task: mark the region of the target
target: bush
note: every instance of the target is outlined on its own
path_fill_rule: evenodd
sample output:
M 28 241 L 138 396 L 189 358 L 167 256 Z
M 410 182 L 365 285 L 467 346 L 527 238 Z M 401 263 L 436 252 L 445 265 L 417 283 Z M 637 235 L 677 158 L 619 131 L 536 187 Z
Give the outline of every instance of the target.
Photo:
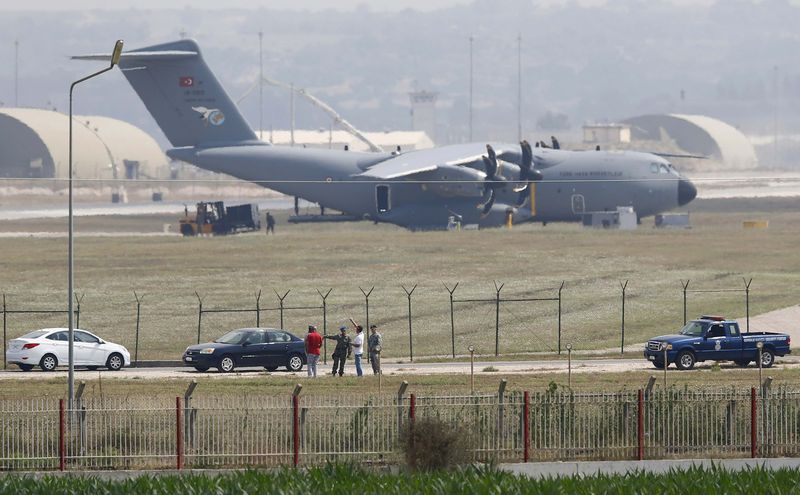
M 418 418 L 401 433 L 400 445 L 403 451 L 407 465 L 411 470 L 441 470 L 450 469 L 470 462 L 470 439 L 465 432 L 437 418 Z

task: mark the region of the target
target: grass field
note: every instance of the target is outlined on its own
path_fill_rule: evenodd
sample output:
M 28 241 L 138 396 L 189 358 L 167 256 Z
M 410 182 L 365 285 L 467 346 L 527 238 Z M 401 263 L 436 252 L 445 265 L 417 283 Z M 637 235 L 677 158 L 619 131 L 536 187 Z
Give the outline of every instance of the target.
M 487 468 L 472 468 L 461 471 L 420 473 L 380 474 L 349 466 L 332 466 L 301 471 L 287 469 L 270 472 L 249 471 L 215 476 L 199 475 L 173 476 L 145 476 L 124 480 L 104 480 L 91 476 L 49 477 L 35 479 L 8 475 L 0 478 L 0 494 L 26 495 L 59 493 L 84 494 L 112 494 L 156 493 L 165 495 L 191 493 L 251 493 L 272 494 L 295 493 L 335 494 L 346 493 L 385 494 L 443 494 L 460 493 L 483 494 L 519 494 L 542 493 L 554 494 L 639 493 L 701 493 L 756 494 L 795 493 L 800 477 L 800 471 L 793 469 L 768 470 L 756 469 L 734 472 L 717 469 L 694 468 L 661 474 L 598 475 L 532 479 Z
M 479 231 L 414 233 L 391 226 L 366 223 L 290 226 L 284 221 L 288 212 L 278 212 L 278 235 L 267 237 L 260 233 L 218 238 L 144 237 L 77 237 L 75 277 L 77 292 L 84 295 L 80 325 L 133 350 L 136 310 L 133 291 L 143 295 L 139 359 L 177 359 L 185 346 L 196 341 L 199 292 L 205 308 L 255 308 L 255 292 L 262 290 L 261 307 L 277 308 L 275 291 L 288 294 L 285 306 L 320 306 L 318 290 L 334 289 L 328 299 L 327 329 L 332 332 L 350 316 L 365 321 L 364 297 L 359 288 L 375 288 L 370 298 L 370 322 L 381 324 L 386 358 L 409 355 L 406 289 L 418 284 L 412 299 L 414 357 L 444 355 L 450 352 L 450 310 L 448 294 L 443 285 L 459 283 L 455 298 L 495 298 L 494 281 L 505 284 L 502 297 L 555 297 L 562 280 L 566 284 L 563 292 L 562 343 L 571 342 L 576 349 L 602 349 L 620 345 L 621 281 L 629 280 L 626 307 L 626 341 L 633 344 L 676 329 L 683 321 L 681 280 L 690 280 L 692 289 L 743 288 L 742 277 L 752 278 L 750 310 L 753 315 L 796 304 L 800 298 L 800 227 L 797 199 L 786 200 L 698 201 L 693 206 L 691 230 L 655 230 L 650 218 L 635 232 L 587 230 L 572 224 L 534 225 Z M 0 291 L 5 292 L 8 309 L 65 309 L 66 238 L 1 238 Z M 556 302 L 503 303 L 500 318 L 500 353 L 554 351 L 557 346 L 557 306 Z M 455 304 L 456 353 L 463 354 L 471 343 L 481 355 L 494 352 L 495 306 L 493 302 Z M 100 231 L 157 232 L 174 217 L 152 216 L 77 218 L 77 234 Z M 744 317 L 744 294 L 740 292 L 690 294 L 687 314 L 720 313 L 735 317 Z M 201 339 L 210 340 L 232 328 L 256 324 L 253 314 L 205 314 Z M 65 326 L 65 315 L 15 315 L 8 315 L 7 328 L 9 339 L 41 326 Z M 65 231 L 65 219 L 0 222 L 0 231 Z M 308 323 L 322 324 L 321 309 L 287 310 L 283 326 L 302 335 Z M 742 230 L 742 220 L 769 219 L 768 230 Z M 279 326 L 278 311 L 264 311 L 261 326 Z
M 269 373 L 264 372 L 235 377 L 227 375 L 200 375 L 194 378 L 199 382 L 194 396 L 230 396 L 235 397 L 258 396 L 290 396 L 295 385 L 301 382 L 303 396 L 332 395 L 343 394 L 363 396 L 396 394 L 401 382 L 406 381 L 410 384 L 406 392 L 421 395 L 469 395 L 471 391 L 470 375 L 383 375 L 380 385 L 374 375 L 361 379 L 352 376 L 338 377 L 323 376 L 314 380 L 288 373 Z M 124 372 L 110 376 L 97 372 L 78 372 L 75 382 L 86 381 L 85 396 L 90 397 L 106 398 L 146 397 L 157 398 L 168 404 L 177 396 L 182 396 L 190 382 L 189 377 L 182 379 L 158 379 L 124 378 Z M 741 388 L 758 387 L 758 368 L 741 369 L 723 366 L 686 372 L 668 371 L 667 386 L 695 390 L 719 390 L 729 388 Z M 663 388 L 663 371 L 654 370 L 617 373 L 572 373 L 572 390 L 579 392 L 613 392 L 646 388 L 650 375 L 656 378 L 655 389 Z M 507 380 L 507 391 L 541 391 L 555 388 L 568 389 L 568 374 L 520 374 L 480 373 L 481 367 L 476 370 L 474 389 L 476 393 L 496 393 L 501 380 Z M 66 391 L 66 378 L 45 378 L 28 374 L 25 381 L 0 380 L 0 400 L 39 397 L 62 398 Z M 772 376 L 774 387 L 787 386 L 791 388 L 800 381 L 800 369 L 782 369 L 778 367 L 764 372 L 764 377 Z

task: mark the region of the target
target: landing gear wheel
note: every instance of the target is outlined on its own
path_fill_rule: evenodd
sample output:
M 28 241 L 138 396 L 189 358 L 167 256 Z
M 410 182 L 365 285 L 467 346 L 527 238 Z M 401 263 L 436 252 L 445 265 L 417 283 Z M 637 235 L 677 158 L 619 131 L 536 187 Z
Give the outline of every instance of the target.
M 676 361 L 676 365 L 678 369 L 683 370 L 690 370 L 694 367 L 696 360 L 694 354 L 690 351 L 683 351 L 679 353 Z
M 220 372 L 227 373 L 231 372 L 235 369 L 235 364 L 234 359 L 230 356 L 223 356 L 220 360 L 217 367 Z
M 201 366 L 195 366 L 194 368 L 199 372 L 204 372 L 208 371 L 209 367 Z
M 761 366 L 764 368 L 770 368 L 774 363 L 774 356 L 771 350 L 766 349 L 762 349 L 761 358 Z
M 18 364 L 19 368 L 24 372 L 27 372 L 32 370 L 34 366 L 29 364 Z
M 299 372 L 303 366 L 303 362 L 301 356 L 298 354 L 292 354 L 289 358 L 287 369 L 293 372 Z
M 53 371 L 57 368 L 58 364 L 57 358 L 51 354 L 46 354 L 41 360 L 39 366 L 44 371 Z
M 117 353 L 112 353 L 109 357 L 107 361 L 106 366 L 110 371 L 120 371 L 124 365 L 124 360 L 121 354 Z

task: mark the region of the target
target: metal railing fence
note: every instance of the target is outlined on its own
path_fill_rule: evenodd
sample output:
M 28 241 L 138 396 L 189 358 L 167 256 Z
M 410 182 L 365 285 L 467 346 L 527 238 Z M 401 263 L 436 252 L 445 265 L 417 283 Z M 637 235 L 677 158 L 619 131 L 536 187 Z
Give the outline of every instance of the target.
M 654 459 L 692 457 L 800 456 L 800 391 L 784 387 L 757 393 L 756 389 L 709 391 L 670 390 L 645 393 L 641 390 L 614 393 L 514 392 L 485 395 L 441 396 L 336 396 L 202 397 L 170 400 L 146 398 L 83 398 L 72 412 L 65 409 L 63 399 L 0 400 L 0 470 L 216 468 L 250 466 L 315 465 L 329 462 L 396 463 L 403 459 L 399 449 L 401 435 L 420 418 L 436 418 L 467 437 L 473 460 L 500 462 L 570 460 Z

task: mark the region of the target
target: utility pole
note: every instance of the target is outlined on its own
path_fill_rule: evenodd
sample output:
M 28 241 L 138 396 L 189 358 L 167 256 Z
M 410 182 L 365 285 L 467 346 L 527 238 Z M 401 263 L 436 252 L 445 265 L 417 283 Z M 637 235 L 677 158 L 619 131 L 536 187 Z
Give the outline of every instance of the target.
M 295 128 L 295 93 L 294 86 L 293 82 L 290 86 L 290 146 L 294 146 L 295 142 L 295 138 L 294 134 Z
M 470 35 L 469 42 L 470 46 L 469 57 L 469 68 L 470 72 L 469 77 L 469 137 L 468 141 L 471 142 L 473 141 L 473 81 L 474 77 L 473 66 L 473 48 L 474 38 Z
M 14 43 L 15 47 L 15 77 L 14 75 L 15 80 L 14 91 L 14 106 L 17 107 L 19 106 L 18 99 L 18 53 L 19 41 L 16 39 Z
M 260 64 L 259 81 L 259 139 L 263 141 L 263 72 L 263 32 L 259 31 L 258 35 L 259 39 L 259 60 Z
M 521 124 L 522 102 L 522 90 L 521 47 L 521 40 L 522 42 L 521 34 L 519 34 L 517 39 L 518 43 L 518 106 L 517 110 L 518 116 L 518 141 L 521 142 L 522 140 L 522 128 Z
M 773 89 L 774 109 L 774 140 L 773 144 L 774 148 L 773 152 L 774 156 L 774 161 L 773 165 L 777 167 L 779 160 L 778 135 L 779 131 L 778 126 L 779 98 L 779 84 L 778 80 L 779 68 L 776 64 L 774 67 L 774 85 Z

